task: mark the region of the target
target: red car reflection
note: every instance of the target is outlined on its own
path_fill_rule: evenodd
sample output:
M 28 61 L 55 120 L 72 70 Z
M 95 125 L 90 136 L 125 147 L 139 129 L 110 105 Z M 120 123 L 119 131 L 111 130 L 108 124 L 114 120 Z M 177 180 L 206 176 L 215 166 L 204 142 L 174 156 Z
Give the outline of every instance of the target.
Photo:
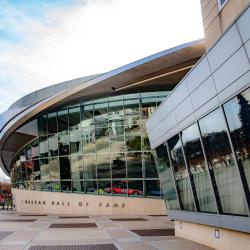
M 116 186 L 118 187 L 106 188 L 105 187 L 105 191 L 109 193 L 113 192 L 111 193 L 116 194 L 127 194 L 128 191 L 128 195 L 142 195 L 142 191 L 137 189 L 131 189 L 130 187 L 128 190 L 126 186 Z

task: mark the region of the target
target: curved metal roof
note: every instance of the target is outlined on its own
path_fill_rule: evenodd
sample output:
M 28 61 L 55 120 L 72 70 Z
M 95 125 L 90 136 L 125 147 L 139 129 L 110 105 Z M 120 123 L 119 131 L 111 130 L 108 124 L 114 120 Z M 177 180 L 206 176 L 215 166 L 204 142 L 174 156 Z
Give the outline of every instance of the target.
M 130 93 L 141 91 L 148 91 L 171 90 L 185 75 L 195 64 L 205 51 L 204 41 L 203 39 L 181 45 L 155 54 L 116 69 L 106 73 L 97 75 L 80 78 L 54 85 L 34 92 L 20 99 L 12 105 L 7 111 L 0 115 L 0 164 L 6 174 L 9 174 L 9 165 L 15 152 L 20 148 L 22 143 L 30 139 L 24 136 L 17 141 L 13 139 L 13 134 L 17 129 L 39 113 L 48 109 L 57 107 L 81 100 L 81 101 L 108 96 Z

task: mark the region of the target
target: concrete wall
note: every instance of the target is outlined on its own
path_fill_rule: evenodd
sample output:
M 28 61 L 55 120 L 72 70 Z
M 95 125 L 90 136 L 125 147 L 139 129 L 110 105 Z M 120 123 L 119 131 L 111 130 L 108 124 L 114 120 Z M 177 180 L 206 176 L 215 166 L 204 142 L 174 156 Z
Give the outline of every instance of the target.
M 250 8 L 248 8 L 227 31 L 219 40 L 200 60 L 196 65 L 182 80 L 171 93 L 162 103 L 147 122 L 147 126 L 151 147 L 154 148 L 167 140 L 186 127 L 190 125 L 195 121 L 225 102 L 239 92 L 250 86 Z
M 17 212 L 21 213 L 64 214 L 100 215 L 163 215 L 167 213 L 164 201 L 162 199 L 158 199 L 127 197 L 96 195 L 79 194 L 35 191 L 31 191 L 16 189 L 12 189 L 12 193 L 14 198 Z
M 224 250 L 250 250 L 250 234 L 244 233 L 223 229 L 218 229 L 213 227 L 196 224 L 185 222 L 175 221 L 175 234 L 180 237 L 197 242 L 204 245 L 211 247 L 215 249 Z M 219 238 L 215 238 L 215 230 L 218 230 Z
M 204 30 L 206 45 L 207 49 L 211 47 L 217 40 L 226 30 L 239 15 L 250 3 L 250 0 L 228 0 L 230 1 L 225 0 L 225 4 L 222 9 L 218 3 L 219 0 L 200 0 L 201 6 L 202 15 Z

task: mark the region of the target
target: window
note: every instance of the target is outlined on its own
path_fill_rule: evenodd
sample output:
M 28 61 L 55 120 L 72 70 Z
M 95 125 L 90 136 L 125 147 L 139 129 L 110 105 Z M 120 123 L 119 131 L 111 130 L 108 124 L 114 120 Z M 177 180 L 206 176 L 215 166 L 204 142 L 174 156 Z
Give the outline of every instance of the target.
M 142 157 L 140 152 L 132 152 L 134 153 L 129 153 L 126 155 L 127 167 L 127 174 L 128 178 L 142 178 Z
M 222 10 L 222 9 L 226 4 L 229 0 L 217 0 L 218 4 L 218 7 L 219 11 Z
M 112 157 L 111 165 L 112 169 L 112 178 L 126 178 L 126 166 L 125 157 L 124 153 L 119 153 L 121 154 L 113 154 Z
M 239 170 L 248 199 L 248 203 L 250 203 L 250 191 L 249 193 L 250 185 L 250 132 L 249 134 L 250 128 L 250 89 L 248 89 L 231 100 L 224 105 L 225 114 L 228 122 L 230 133 L 238 164 Z
M 194 208 L 194 203 L 191 191 L 191 188 L 187 169 L 185 165 L 184 157 L 182 149 L 181 141 L 179 135 L 176 135 L 169 140 L 168 143 L 170 154 L 173 171 L 176 183 L 176 186 L 179 197 L 180 206 L 182 210 L 194 211 L 195 207 Z
M 153 154 L 156 166 L 161 183 L 162 187 L 163 196 L 166 200 L 166 202 L 168 209 L 172 209 L 177 210 L 179 209 L 179 206 L 177 198 L 173 176 L 170 164 L 166 146 L 163 144 L 159 146 L 153 151 Z
M 199 211 L 216 213 L 217 211 L 211 183 L 209 176 L 208 170 L 206 166 L 201 144 L 200 139 L 200 135 L 199 130 L 197 124 L 193 124 L 193 125 L 189 127 L 182 132 L 182 137 L 183 145 L 188 165 L 190 176 L 195 192 L 195 194 L 198 200 L 199 206 Z
M 200 120 L 199 123 L 205 150 L 206 156 L 207 156 L 208 166 L 211 171 L 213 184 L 218 191 L 219 198 L 218 202 L 222 203 L 221 204 L 222 210 L 223 213 L 228 214 L 245 215 L 247 214 L 247 210 L 245 206 L 243 191 L 242 186 L 240 182 L 240 178 L 238 174 L 230 145 L 228 136 L 226 130 L 226 125 L 221 108 L 217 109 Z
M 98 179 L 101 179 L 105 178 L 109 179 L 111 178 L 110 163 L 110 154 L 98 154 L 97 157 L 97 167 Z

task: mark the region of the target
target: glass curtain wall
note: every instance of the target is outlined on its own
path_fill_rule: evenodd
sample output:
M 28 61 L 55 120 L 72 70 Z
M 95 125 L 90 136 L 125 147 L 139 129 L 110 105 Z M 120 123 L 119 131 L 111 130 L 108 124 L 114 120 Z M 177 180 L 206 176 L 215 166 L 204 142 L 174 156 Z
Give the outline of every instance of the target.
M 150 148 L 146 127 L 146 121 L 169 92 L 152 92 L 117 96 L 99 99 L 72 106 L 65 107 L 43 115 L 37 118 L 38 130 L 39 137 L 20 151 L 16 156 L 13 162 L 12 185 L 19 188 L 60 192 L 72 192 L 109 195 L 161 197 L 161 189 L 152 152 Z
M 160 145 L 153 151 L 159 177 L 162 183 L 163 196 L 166 200 L 169 209 L 194 211 L 194 207 L 199 212 L 227 214 L 228 215 L 249 216 L 250 194 L 250 137 L 249 133 L 250 129 L 250 89 L 247 89 L 221 106 L 202 118 L 196 123 L 190 126 L 171 138 L 166 143 L 169 149 L 170 163 L 168 160 L 168 155 L 164 144 Z M 165 175 L 167 167 L 170 170 Z M 195 205 L 193 200 L 195 197 Z

